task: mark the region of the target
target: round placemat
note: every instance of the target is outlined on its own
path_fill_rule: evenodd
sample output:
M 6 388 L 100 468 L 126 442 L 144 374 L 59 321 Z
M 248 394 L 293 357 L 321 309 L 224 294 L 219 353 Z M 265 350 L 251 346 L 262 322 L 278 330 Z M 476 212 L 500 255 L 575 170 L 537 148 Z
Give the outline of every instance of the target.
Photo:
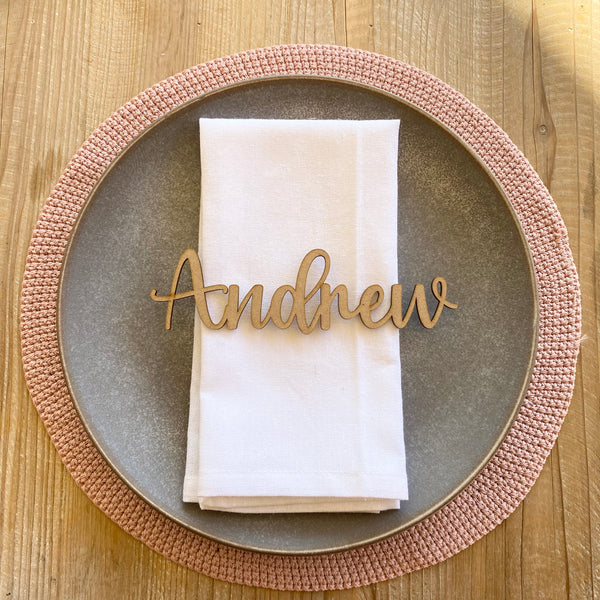
M 567 411 L 573 389 L 581 326 L 580 295 L 576 270 L 568 244 L 567 231 L 554 202 L 528 161 L 496 124 L 459 93 L 427 73 L 390 58 L 363 51 L 340 47 L 291 45 L 249 51 L 194 67 L 151 87 L 119 109 L 96 130 L 74 156 L 46 202 L 31 241 L 23 283 L 21 310 L 22 353 L 26 379 L 33 401 L 68 471 L 91 500 L 123 529 L 166 557 L 211 577 L 242 584 L 288 590 L 317 590 L 355 587 L 387 579 L 437 563 L 457 553 L 493 529 L 515 509 L 533 485 L 551 449 Z M 324 77 L 372 86 L 410 102 L 444 124 L 466 142 L 496 178 L 510 202 L 525 233 L 536 275 L 539 308 L 539 336 L 532 375 L 523 404 L 505 439 L 486 466 L 460 494 L 428 518 L 411 527 L 378 542 L 340 552 L 314 555 L 266 554 L 228 546 L 206 538 L 174 522 L 147 503 L 119 478 L 93 443 L 75 409 L 62 368 L 57 329 L 57 304 L 60 275 L 71 231 L 86 200 L 111 162 L 145 129 L 172 110 L 193 99 L 229 85 L 267 77 L 288 75 Z

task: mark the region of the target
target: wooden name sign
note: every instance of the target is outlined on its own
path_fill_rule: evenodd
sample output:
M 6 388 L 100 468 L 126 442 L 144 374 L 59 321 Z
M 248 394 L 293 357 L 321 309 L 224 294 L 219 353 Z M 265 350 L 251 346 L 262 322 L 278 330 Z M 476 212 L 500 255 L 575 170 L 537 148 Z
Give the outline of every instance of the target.
M 264 286 L 254 284 L 240 302 L 240 290 L 238 285 L 205 285 L 201 263 L 195 250 L 187 249 L 181 255 L 173 277 L 170 294 L 166 296 L 159 296 L 155 288 L 151 292 L 152 301 L 167 302 L 165 329 L 171 329 L 173 307 L 176 300 L 193 296 L 200 319 L 206 327 L 216 330 L 224 327 L 235 329 L 246 306 L 250 303 L 250 316 L 253 327 L 263 329 L 270 320 L 279 329 L 288 329 L 295 320 L 300 331 L 305 334 L 312 332 L 318 324 L 323 331 L 330 328 L 332 304 L 337 297 L 338 314 L 344 319 L 351 319 L 358 316 L 366 327 L 375 329 L 390 321 L 398 328 L 404 328 L 415 308 L 423 327 L 432 328 L 438 322 L 444 307 L 456 309 L 458 305 L 447 300 L 447 285 L 444 278 L 436 277 L 431 284 L 431 289 L 438 303 L 432 317 L 427 306 L 424 286 L 420 283 L 415 286 L 406 311 L 402 312 L 402 285 L 394 283 L 391 287 L 389 309 L 381 318 L 373 321 L 371 313 L 383 304 L 385 290 L 379 285 L 370 285 L 365 289 L 357 306 L 351 310 L 348 304 L 348 291 L 346 285 L 338 285 L 332 290 L 326 279 L 329 273 L 331 261 L 329 254 L 321 249 L 315 249 L 306 254 L 299 267 L 295 286 L 284 284 L 274 291 L 266 316 L 262 316 L 262 309 Z M 209 311 L 206 294 L 217 292 L 227 295 L 227 303 L 219 321 L 214 321 Z M 319 258 L 324 260 L 323 270 L 319 279 L 310 291 L 306 290 L 308 273 L 313 262 Z M 176 292 L 180 276 L 185 262 L 189 263 L 193 289 L 185 292 Z M 306 313 L 306 305 L 318 292 L 320 301 L 309 323 Z M 282 315 L 282 302 L 288 293 L 293 301 L 289 315 L 285 319 Z

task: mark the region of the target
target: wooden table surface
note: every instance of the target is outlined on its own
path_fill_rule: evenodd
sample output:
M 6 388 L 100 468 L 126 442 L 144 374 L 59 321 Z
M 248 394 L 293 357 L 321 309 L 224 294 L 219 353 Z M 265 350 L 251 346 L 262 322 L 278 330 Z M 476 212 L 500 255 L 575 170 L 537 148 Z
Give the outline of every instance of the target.
M 600 208 L 596 203 L 600 179 L 600 79 L 600 2 L 594 0 L 215 0 L 0 0 L 1 135 L 0 140 L 0 351 L 2 355 L 0 421 L 0 599 L 211 598 L 261 599 L 291 598 L 530 599 L 600 599 L 600 413 L 598 367 L 599 352 Z M 479 542 L 442 564 L 384 583 L 342 592 L 284 593 L 220 582 L 178 566 L 131 538 L 100 512 L 76 486 L 59 459 L 28 396 L 21 367 L 18 324 L 20 283 L 30 236 L 43 203 L 71 156 L 99 123 L 123 103 L 152 84 L 197 63 L 245 49 L 283 43 L 334 43 L 380 52 L 425 69 L 455 87 L 493 118 L 525 153 L 550 190 L 566 222 L 583 292 L 584 330 L 573 402 L 557 443 L 537 483 L 514 514 Z

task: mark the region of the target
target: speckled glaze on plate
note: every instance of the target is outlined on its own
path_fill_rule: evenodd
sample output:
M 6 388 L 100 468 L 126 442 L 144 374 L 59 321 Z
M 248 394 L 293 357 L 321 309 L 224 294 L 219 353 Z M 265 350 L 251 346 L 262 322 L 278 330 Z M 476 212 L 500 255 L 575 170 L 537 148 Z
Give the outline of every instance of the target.
M 248 549 L 282 553 L 313 553 L 345 549 L 380 539 L 422 520 L 459 493 L 482 468 L 504 438 L 520 404 L 529 379 L 537 334 L 536 290 L 532 264 L 520 226 L 495 179 L 463 142 L 430 116 L 397 97 L 361 85 L 321 78 L 282 77 L 252 81 L 212 92 L 172 112 L 146 130 L 113 163 L 96 186 L 78 220 L 64 261 L 59 297 L 59 333 L 62 358 L 74 402 L 95 444 L 129 486 L 170 518 L 210 538 Z M 416 319 L 399 332 L 400 339 L 410 500 L 398 510 L 375 515 L 351 514 L 241 515 L 204 511 L 180 500 L 184 468 L 192 342 L 194 301 L 177 303 L 172 331 L 164 331 L 164 307 L 149 300 L 150 288 L 167 288 L 181 250 L 197 245 L 200 179 L 197 119 L 201 116 L 239 118 L 401 119 L 398 171 L 400 216 L 398 223 L 399 281 L 408 287 L 442 274 L 448 281 L 450 298 L 460 309 L 447 313 L 433 330 L 424 330 Z

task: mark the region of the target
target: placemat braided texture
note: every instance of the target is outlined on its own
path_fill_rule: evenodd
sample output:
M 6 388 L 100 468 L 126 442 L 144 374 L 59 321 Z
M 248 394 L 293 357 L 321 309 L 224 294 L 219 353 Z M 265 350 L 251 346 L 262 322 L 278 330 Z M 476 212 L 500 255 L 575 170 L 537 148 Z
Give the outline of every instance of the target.
M 153 86 L 123 106 L 92 134 L 68 165 L 44 207 L 31 242 L 23 284 L 21 321 L 22 351 L 26 378 L 34 403 L 67 469 L 92 501 L 127 532 L 169 558 L 214 578 L 275 589 L 304 590 L 338 589 L 364 585 L 393 577 L 440 562 L 470 545 L 505 519 L 518 505 L 534 483 L 557 436 L 568 407 L 574 383 L 581 325 L 579 285 L 563 221 L 550 195 L 527 160 L 495 123 L 455 90 L 425 72 L 392 59 L 363 51 L 331 46 L 285 46 L 249 51 L 194 67 Z M 297 74 L 330 77 L 370 85 L 406 99 L 440 120 L 470 145 L 497 178 L 517 213 L 528 240 L 538 283 L 540 328 L 534 370 L 524 403 L 507 437 L 485 468 L 461 494 L 426 520 L 383 541 L 339 553 L 315 555 L 269 555 L 237 549 L 207 539 L 170 520 L 142 500 L 112 471 L 88 436 L 72 402 L 62 369 L 57 336 L 57 295 L 62 262 L 71 231 L 81 209 L 99 178 L 126 145 L 156 120 L 187 101 L 226 85 L 262 77 Z

